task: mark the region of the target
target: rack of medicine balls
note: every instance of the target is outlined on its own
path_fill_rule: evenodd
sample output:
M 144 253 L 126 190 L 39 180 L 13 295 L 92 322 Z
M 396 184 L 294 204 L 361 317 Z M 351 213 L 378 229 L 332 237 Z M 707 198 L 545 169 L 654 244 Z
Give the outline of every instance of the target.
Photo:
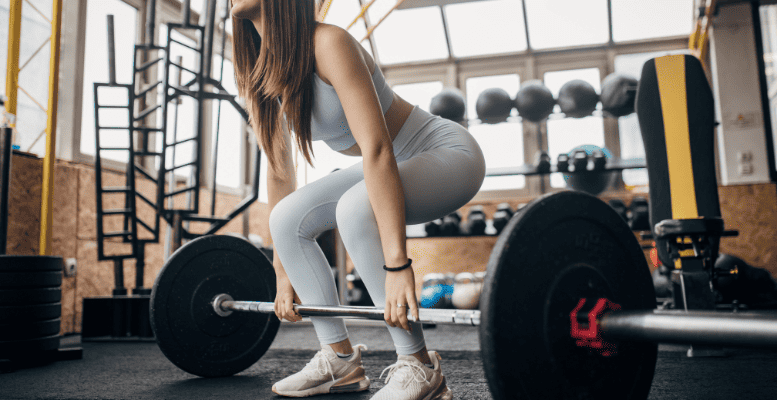
M 430 104 L 430 113 L 463 124 L 496 124 L 515 119 L 513 109 L 517 110 L 519 120 L 540 123 L 549 118 L 583 118 L 598 114 L 612 118 L 619 118 L 633 113 L 638 79 L 618 72 L 609 75 L 601 82 L 601 94 L 588 82 L 581 80 L 573 80 L 562 85 L 557 98 L 539 79 L 524 82 L 514 99 L 502 88 L 490 88 L 480 93 L 476 102 L 477 120 L 466 120 L 466 101 L 460 90 L 447 87 L 434 97 Z M 505 168 L 488 168 L 487 176 L 540 175 L 563 173 L 568 188 L 596 195 L 612 186 L 621 170 L 646 167 L 644 159 L 615 159 L 608 149 L 593 145 L 582 145 L 558 155 L 555 164 L 546 150 L 539 150 L 531 164 Z M 557 105 L 561 113 L 553 114 Z
M 502 88 L 491 88 L 480 93 L 476 103 L 477 121 L 466 121 L 466 101 L 460 90 L 447 87 L 432 99 L 429 110 L 432 114 L 463 124 L 496 124 L 510 120 L 515 108 L 519 117 L 533 123 L 539 123 L 551 117 L 557 104 L 563 117 L 584 118 L 598 113 L 599 102 L 603 116 L 618 118 L 633 114 L 638 80 L 625 74 L 614 73 L 603 79 L 601 94 L 588 82 L 574 79 L 561 87 L 558 98 L 539 80 L 524 82 L 514 99 Z M 486 176 L 525 175 L 539 175 L 562 172 L 569 188 L 596 195 L 611 187 L 620 170 L 646 167 L 644 159 L 615 160 L 607 149 L 592 145 L 574 147 L 568 154 L 559 154 L 555 163 L 546 151 L 538 151 L 532 164 L 527 164 L 514 168 L 489 169 Z M 463 272 L 458 274 L 448 273 L 431 273 L 424 276 L 420 304 L 423 308 L 439 308 L 474 309 L 478 308 L 484 272 Z M 518 209 L 526 204 L 520 204 L 514 210 L 509 203 L 498 204 L 492 219 L 487 219 L 483 206 L 478 205 L 471 207 L 465 220 L 458 211 L 424 225 L 425 237 L 498 236 Z M 633 231 L 650 231 L 648 200 L 643 197 L 634 197 L 628 207 L 621 199 L 610 200 L 609 204 L 628 224 Z

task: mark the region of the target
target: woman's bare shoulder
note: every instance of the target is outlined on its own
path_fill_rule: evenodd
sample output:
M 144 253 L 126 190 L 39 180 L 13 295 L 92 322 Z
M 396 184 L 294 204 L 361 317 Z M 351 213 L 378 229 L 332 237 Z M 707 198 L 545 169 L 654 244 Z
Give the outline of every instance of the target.
M 373 61 L 369 54 L 349 32 L 337 26 L 324 23 L 319 23 L 314 35 L 314 41 L 316 61 L 318 71 L 327 70 L 326 66 L 320 64 L 323 63 L 336 63 L 343 61 L 332 58 L 338 54 L 358 54 L 361 61 L 367 65 L 370 71 L 374 71 L 375 66 Z

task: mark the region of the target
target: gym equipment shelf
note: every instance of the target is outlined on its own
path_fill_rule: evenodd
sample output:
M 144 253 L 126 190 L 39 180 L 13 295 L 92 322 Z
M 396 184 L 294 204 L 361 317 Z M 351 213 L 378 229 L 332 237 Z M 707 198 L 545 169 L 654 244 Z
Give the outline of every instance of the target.
M 501 176 L 507 176 L 522 175 L 526 176 L 537 175 L 547 175 L 553 173 L 560 172 L 568 174 L 573 174 L 577 172 L 573 171 L 559 171 L 556 164 L 551 164 L 550 172 L 538 172 L 536 166 L 529 164 L 525 164 L 517 167 L 489 168 L 486 172 L 486 177 Z M 632 159 L 619 159 L 609 160 L 603 170 L 592 170 L 588 169 L 578 173 L 585 173 L 611 171 L 619 171 L 627 169 L 632 169 L 647 168 L 646 162 L 644 158 L 634 158 Z

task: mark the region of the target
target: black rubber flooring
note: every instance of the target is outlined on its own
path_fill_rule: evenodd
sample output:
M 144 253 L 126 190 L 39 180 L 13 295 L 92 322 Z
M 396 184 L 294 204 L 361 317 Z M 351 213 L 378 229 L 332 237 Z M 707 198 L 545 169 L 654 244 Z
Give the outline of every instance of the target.
M 0 374 L 0 399 L 250 399 L 254 400 L 281 399 L 270 391 L 272 383 L 302 368 L 315 353 L 315 343 L 311 325 L 292 327 L 285 325 L 273 346 L 261 360 L 249 369 L 233 377 L 214 379 L 197 378 L 178 369 L 168 361 L 154 343 L 83 342 L 83 360 L 63 361 L 39 367 Z M 685 399 L 777 399 L 777 352 L 746 349 L 728 350 L 728 356 L 716 358 L 687 358 L 683 348 L 662 346 L 649 400 Z M 490 399 L 476 340 L 472 328 L 456 327 L 439 327 L 428 331 L 427 338 L 431 348 L 439 348 L 443 359 L 443 369 L 456 399 Z M 358 394 L 319 396 L 320 399 L 369 399 L 383 384 L 377 379 L 383 369 L 396 360 L 384 328 L 368 326 L 350 329 L 354 343 L 366 343 L 372 348 L 364 356 L 365 367 L 373 383 L 370 391 Z M 290 345 L 306 337 L 306 344 L 295 349 Z M 461 343 L 435 344 L 440 340 L 466 342 Z M 450 350 L 455 344 L 467 350 Z

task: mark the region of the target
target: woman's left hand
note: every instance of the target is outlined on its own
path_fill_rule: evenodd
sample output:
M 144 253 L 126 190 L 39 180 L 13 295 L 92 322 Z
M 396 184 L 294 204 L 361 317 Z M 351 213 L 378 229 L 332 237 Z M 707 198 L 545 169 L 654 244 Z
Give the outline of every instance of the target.
M 408 331 L 412 331 L 407 316 L 408 308 L 411 312 L 411 314 L 417 322 L 419 318 L 415 288 L 415 284 L 414 273 L 411 267 L 406 269 L 394 272 L 388 271 L 385 282 L 386 298 L 384 317 L 387 324 L 392 327 L 400 327 Z

